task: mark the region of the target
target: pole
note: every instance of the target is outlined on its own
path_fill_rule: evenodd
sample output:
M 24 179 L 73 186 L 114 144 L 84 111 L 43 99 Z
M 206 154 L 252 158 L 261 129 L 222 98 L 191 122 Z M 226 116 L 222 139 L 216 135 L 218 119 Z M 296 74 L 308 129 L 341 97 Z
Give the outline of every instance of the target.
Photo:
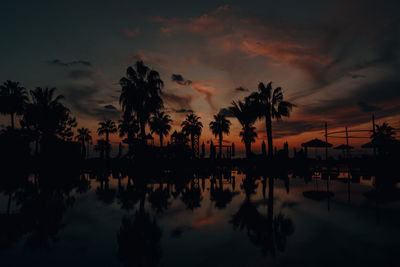
M 375 133 L 375 118 L 373 113 L 372 115 L 372 131 L 374 135 Z M 373 145 L 373 149 L 374 157 L 376 156 L 376 149 L 375 145 Z
M 347 145 L 346 149 L 347 151 L 346 155 L 346 159 L 348 163 L 348 179 L 347 177 L 348 181 L 348 202 L 350 202 L 350 165 L 348 161 L 349 157 L 349 150 L 348 129 L 346 125 L 345 129 L 346 135 L 346 147 Z
M 325 148 L 326 155 L 325 156 L 326 161 L 327 175 L 326 180 L 327 178 L 327 185 L 328 203 L 328 212 L 330 209 L 330 200 L 329 183 L 330 175 L 329 171 L 328 160 L 328 135 L 327 126 L 327 122 L 325 122 L 325 142 L 326 142 L 325 146 L 326 150 Z

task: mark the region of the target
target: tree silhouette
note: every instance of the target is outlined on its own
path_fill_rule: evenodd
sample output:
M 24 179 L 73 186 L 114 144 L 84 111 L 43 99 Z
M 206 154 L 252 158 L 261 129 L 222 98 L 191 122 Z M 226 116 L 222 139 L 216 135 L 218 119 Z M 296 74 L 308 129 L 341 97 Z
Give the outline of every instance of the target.
M 250 95 L 249 98 L 256 109 L 258 113 L 258 118 L 265 118 L 266 126 L 266 130 L 268 142 L 268 153 L 269 157 L 273 157 L 273 149 L 272 126 L 272 119 L 280 120 L 283 117 L 289 117 L 291 111 L 294 104 L 283 100 L 283 93 L 281 87 L 278 87 L 273 90 L 272 87 L 272 82 L 269 82 L 266 86 L 261 82 L 258 86 L 258 92 L 255 92 Z
M 109 135 L 117 132 L 117 129 L 114 121 L 110 120 L 106 120 L 102 122 L 99 122 L 99 129 L 98 127 L 97 132 L 101 137 L 101 135 L 105 135 L 105 141 L 109 144 L 110 144 L 109 139 Z M 106 157 L 109 158 L 110 148 L 110 146 L 108 150 L 106 150 Z
M 139 122 L 141 134 L 141 139 L 146 137 L 145 129 L 151 115 L 163 107 L 163 102 L 160 96 L 162 89 L 164 85 L 158 72 L 149 68 L 141 61 L 137 61 L 134 67 L 128 67 L 126 73 L 126 77 L 121 78 L 119 82 L 122 88 L 120 99 L 120 103 L 124 112 L 134 116 Z
M 151 133 L 155 133 L 159 135 L 160 141 L 160 147 L 164 146 L 163 145 L 163 137 L 168 135 L 170 130 L 171 130 L 171 125 L 168 123 L 172 122 L 169 115 L 164 113 L 165 112 L 157 111 L 153 116 L 150 121 L 150 125 Z
M 19 82 L 15 82 L 8 80 L 0 87 L 0 114 L 10 115 L 11 119 L 11 128 L 13 129 L 15 128 L 14 121 L 14 115 L 22 115 L 25 107 L 28 101 L 28 98 L 26 90 L 24 87 L 20 86 Z
M 128 154 L 132 156 L 132 150 L 133 142 L 135 138 L 139 131 L 139 124 L 137 120 L 131 115 L 127 113 L 124 113 L 123 118 L 122 120 L 119 120 L 118 129 L 119 131 L 119 135 L 122 139 L 122 137 L 127 136 L 126 142 L 128 143 L 128 147 L 129 149 Z
M 105 140 L 97 140 L 97 144 L 95 145 L 94 149 L 100 153 L 100 158 L 103 159 L 104 159 L 105 153 L 109 151 L 110 151 L 110 143 Z
M 253 125 L 257 118 L 257 113 L 255 108 L 252 104 L 249 98 L 245 98 L 244 102 L 240 101 L 236 102 L 233 100 L 232 105 L 229 109 L 234 115 L 242 126 L 242 131 L 241 129 L 240 136 L 242 137 L 242 141 L 245 145 L 246 153 L 246 158 L 250 157 L 251 153 L 251 143 L 255 142 L 255 138 L 257 137 L 257 133 L 255 132 L 255 128 Z
M 227 119 L 225 115 L 221 114 L 216 114 L 218 115 L 214 115 L 214 121 L 210 122 L 209 126 L 211 130 L 215 137 L 219 137 L 219 157 L 222 158 L 222 147 L 223 135 L 224 133 L 229 134 L 231 122 Z
M 86 144 L 88 144 L 90 143 L 92 139 L 91 132 L 88 128 L 80 128 L 78 129 L 77 130 L 78 135 L 77 133 L 76 139 L 80 142 L 81 142 L 82 148 L 82 156 L 85 160 L 87 153 L 88 148 L 87 150 Z
M 67 140 L 71 140 L 73 136 L 73 128 L 77 126 L 76 120 L 71 115 L 70 110 L 60 102 L 64 97 L 61 95 L 54 96 L 55 88 L 42 88 L 38 87 L 30 91 L 31 98 L 31 102 L 26 105 L 21 124 L 25 128 L 29 129 L 36 132 L 37 140 L 41 139 L 41 152 L 44 145 L 50 139 L 57 137 Z
M 195 147 L 194 149 L 195 137 L 196 135 L 200 136 L 202 131 L 203 124 L 199 121 L 200 119 L 201 118 L 192 113 L 188 114 L 187 115 L 185 121 L 183 121 L 181 125 L 183 127 L 181 131 L 187 135 L 190 135 L 191 140 L 192 152 L 194 156 Z

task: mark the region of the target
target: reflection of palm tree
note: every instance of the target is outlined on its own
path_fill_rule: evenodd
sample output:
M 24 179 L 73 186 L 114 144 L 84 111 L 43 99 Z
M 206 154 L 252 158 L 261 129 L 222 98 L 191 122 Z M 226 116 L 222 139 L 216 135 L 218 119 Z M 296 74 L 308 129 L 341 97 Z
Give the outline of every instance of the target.
M 192 182 L 190 187 L 186 186 L 182 192 L 181 198 L 182 202 L 184 202 L 187 208 L 188 209 L 193 210 L 200 207 L 200 204 L 203 198 L 201 194 L 201 191 L 199 186 L 193 182 Z
M 215 204 L 216 208 L 221 209 L 225 209 L 226 207 L 238 193 L 239 192 L 233 192 L 228 188 L 223 189 L 223 185 L 222 181 L 220 181 L 220 185 L 218 186 L 217 187 L 215 183 L 211 183 L 210 193 L 211 199 L 211 201 L 215 201 Z
M 117 132 L 117 129 L 114 121 L 110 120 L 106 120 L 104 121 L 99 123 L 99 127 L 97 131 L 97 132 L 101 137 L 101 135 L 105 135 L 105 141 L 109 144 L 110 144 L 109 139 L 109 135 Z M 110 149 L 109 149 L 107 150 L 106 151 L 106 157 L 109 158 Z
M 81 142 L 82 148 L 82 156 L 85 160 L 87 152 L 86 146 L 86 142 L 88 145 L 89 143 L 92 139 L 90 130 L 87 128 L 81 128 L 77 129 L 77 131 L 78 135 L 76 137 L 77 140 Z
M 11 128 L 14 129 L 14 116 L 23 114 L 25 106 L 28 101 L 28 97 L 25 88 L 19 85 L 19 83 L 8 80 L 0 87 L 0 114 L 11 115 Z
M 259 91 L 252 93 L 249 97 L 257 111 L 260 118 L 265 118 L 266 124 L 266 128 L 268 143 L 268 153 L 269 157 L 273 157 L 273 149 L 272 126 L 272 119 L 276 119 L 279 120 L 283 117 L 289 117 L 291 109 L 294 105 L 291 103 L 283 100 L 283 94 L 282 90 L 279 86 L 272 91 L 272 82 L 269 82 L 266 87 L 263 83 L 259 83 L 258 88 Z
M 154 114 L 150 121 L 150 128 L 152 133 L 156 132 L 155 133 L 159 135 L 160 141 L 160 147 L 164 146 L 163 145 L 163 137 L 168 135 L 169 132 L 171 128 L 170 122 L 172 122 L 169 115 L 164 113 L 164 112 L 159 111 Z
M 168 209 L 168 207 L 172 204 L 169 202 L 170 194 L 168 188 L 163 188 L 162 184 L 160 182 L 160 187 L 155 190 L 150 192 L 149 199 L 150 204 L 151 202 L 151 207 L 158 213 L 162 213 Z
M 190 135 L 191 139 L 192 152 L 194 155 L 195 149 L 195 135 L 200 136 L 200 135 L 202 131 L 203 124 L 199 121 L 201 117 L 196 116 L 196 115 L 192 113 L 187 115 L 186 119 L 182 122 L 181 126 L 183 127 L 182 130 L 186 135 Z
M 214 115 L 214 121 L 210 122 L 209 126 L 212 132 L 215 136 L 215 137 L 219 137 L 219 157 L 222 158 L 222 147 L 223 135 L 224 133 L 229 134 L 231 122 L 227 119 L 225 115 L 221 114 L 216 114 L 218 115 Z
M 255 142 L 255 138 L 257 137 L 257 133 L 255 132 L 255 128 L 253 125 L 257 118 L 257 114 L 254 105 L 252 105 L 250 100 L 246 97 L 245 102 L 240 101 L 236 102 L 233 100 L 232 105 L 229 109 L 234 115 L 242 126 L 242 130 L 239 135 L 242 137 L 242 141 L 245 145 L 246 153 L 246 157 L 249 157 L 251 154 L 251 143 Z
M 122 88 L 120 99 L 120 103 L 124 112 L 128 114 L 133 115 L 138 119 L 142 138 L 146 137 L 145 129 L 146 125 L 149 121 L 151 113 L 154 113 L 164 106 L 160 94 L 164 84 L 160 77 L 158 72 L 149 68 L 141 61 L 137 61 L 134 68 L 129 66 L 126 72 L 126 77 L 120 78 L 120 84 Z
M 255 184 L 255 180 L 250 177 L 246 176 L 242 186 L 246 193 L 246 198 L 236 214 L 232 216 L 230 223 L 233 224 L 234 229 L 239 229 L 241 230 L 246 229 L 249 239 L 255 246 L 260 247 L 263 255 L 267 254 L 269 251 L 274 257 L 276 249 L 283 252 L 285 249 L 287 237 L 294 232 L 294 226 L 292 220 L 279 213 L 275 218 L 273 215 L 273 186 L 269 188 L 268 207 L 267 216 L 261 214 L 258 210 L 256 205 L 251 201 L 250 196 L 254 192 Z
M 120 229 L 117 234 L 118 250 L 118 257 L 120 261 L 124 263 L 124 266 L 141 266 L 150 267 L 157 266 L 162 256 L 162 250 L 160 245 L 160 241 L 162 236 L 162 232 L 155 219 L 151 219 L 149 214 L 143 210 L 139 210 L 135 214 L 133 218 L 126 216 L 123 217 Z

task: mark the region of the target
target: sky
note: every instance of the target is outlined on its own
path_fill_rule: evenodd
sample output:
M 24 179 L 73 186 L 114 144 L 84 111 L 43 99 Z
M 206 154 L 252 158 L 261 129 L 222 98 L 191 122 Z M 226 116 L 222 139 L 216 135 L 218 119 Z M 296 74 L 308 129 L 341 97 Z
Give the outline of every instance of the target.
M 256 90 L 258 83 L 272 81 L 274 87 L 282 87 L 285 99 L 295 104 L 290 118 L 272 124 L 275 143 L 279 148 L 286 140 L 291 148 L 313 138 L 323 138 L 323 125 L 327 121 L 329 131 L 349 129 L 371 129 L 371 114 L 375 114 L 378 124 L 386 121 L 395 127 L 400 128 L 400 12 L 400 1 L 288 1 L 102 1 L 7 1 L 3 1 L 0 13 L 0 82 L 11 80 L 19 81 L 25 88 L 56 87 L 58 93 L 65 96 L 64 102 L 76 117 L 80 127 L 88 127 L 94 134 L 99 120 L 108 119 L 118 120 L 121 115 L 119 101 L 120 87 L 117 81 L 125 75 L 126 68 L 139 60 L 159 72 L 164 82 L 163 97 L 166 109 L 174 120 L 173 128 L 177 130 L 188 111 L 192 111 L 201 117 L 204 126 L 201 142 L 213 139 L 208 126 L 213 115 Z M 232 121 L 231 132 L 226 138 L 226 142 L 234 142 L 241 149 L 239 134 L 240 126 L 235 118 L 228 118 Z M 265 136 L 265 124 L 260 120 L 257 125 L 258 139 L 254 146 L 258 151 Z M 9 118 L 1 116 L 0 123 L 3 127 L 9 124 Z M 353 138 L 350 144 L 360 144 L 369 140 Z M 342 138 L 332 139 L 333 144 L 344 143 Z M 113 143 L 119 143 L 118 136 L 113 136 Z

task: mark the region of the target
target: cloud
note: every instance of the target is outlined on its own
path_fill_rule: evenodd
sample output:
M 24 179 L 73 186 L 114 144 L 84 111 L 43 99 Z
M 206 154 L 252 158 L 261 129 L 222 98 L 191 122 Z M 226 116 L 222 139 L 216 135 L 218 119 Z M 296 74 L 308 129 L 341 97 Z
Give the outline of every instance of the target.
M 126 28 L 124 29 L 123 30 L 123 35 L 127 38 L 133 38 L 137 37 L 140 33 L 140 29 L 139 28 L 129 29 L 130 28 Z
M 91 62 L 83 60 L 69 61 L 71 62 L 65 62 L 59 59 L 55 59 L 53 60 L 47 61 L 48 64 L 58 66 L 66 67 L 79 66 L 79 65 L 84 66 L 90 67 L 92 66 Z
M 73 70 L 68 73 L 68 78 L 76 80 L 78 79 L 87 78 L 91 79 L 93 75 L 93 71 L 89 70 Z
M 249 90 L 241 86 L 236 88 L 235 87 L 235 91 L 241 92 L 245 92 L 249 91 Z
M 359 106 L 359 107 L 361 111 L 366 112 L 372 112 L 377 111 L 382 109 L 376 106 L 370 105 L 364 102 L 361 101 L 356 104 Z
M 173 74 L 172 73 L 171 78 L 172 81 L 177 83 L 181 85 L 188 85 L 192 84 L 192 81 L 190 80 L 185 80 L 182 75 L 178 74 Z
M 193 110 L 189 109 L 178 109 L 173 111 L 177 112 L 175 113 L 193 113 Z
M 215 109 L 215 107 L 212 101 L 212 96 L 214 95 L 215 91 L 214 87 L 212 87 L 212 86 L 202 82 L 195 82 L 193 81 L 190 87 L 199 93 L 205 96 L 206 103 L 207 102 L 210 106 L 211 108 Z
M 108 104 L 110 105 L 105 105 L 104 108 L 110 110 L 117 110 L 117 109 L 114 105 Z
M 162 99 L 170 106 L 175 110 L 192 110 L 190 104 L 192 100 L 192 97 L 189 95 L 181 96 L 183 95 L 176 95 L 178 94 L 163 91 L 161 95 Z

